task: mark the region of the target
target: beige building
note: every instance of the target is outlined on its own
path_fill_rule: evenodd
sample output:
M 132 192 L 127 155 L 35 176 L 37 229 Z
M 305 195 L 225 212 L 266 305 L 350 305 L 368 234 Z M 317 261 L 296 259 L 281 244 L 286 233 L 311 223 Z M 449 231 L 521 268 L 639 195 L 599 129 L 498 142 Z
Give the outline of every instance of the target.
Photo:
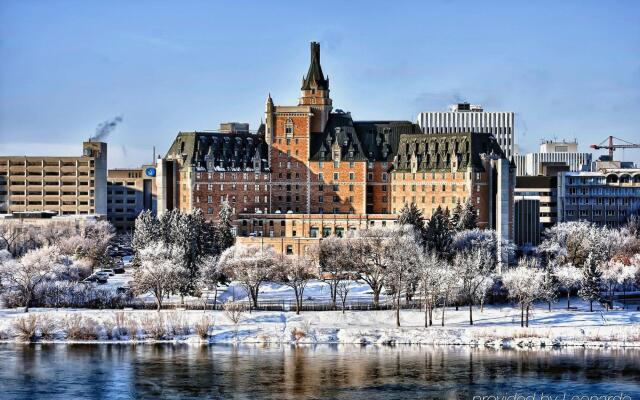
M 47 212 L 53 215 L 94 214 L 107 215 L 107 191 L 106 186 L 107 164 L 107 144 L 103 142 L 83 142 L 83 151 L 81 156 L 71 157 L 41 156 L 0 156 L 0 214 L 9 214 L 39 212 Z
M 157 212 L 155 168 L 151 166 L 143 166 L 139 168 L 127 169 L 112 169 L 108 171 L 107 180 L 107 209 L 108 219 L 119 232 L 132 232 L 135 224 L 135 219 L 141 212 L 147 210 Z

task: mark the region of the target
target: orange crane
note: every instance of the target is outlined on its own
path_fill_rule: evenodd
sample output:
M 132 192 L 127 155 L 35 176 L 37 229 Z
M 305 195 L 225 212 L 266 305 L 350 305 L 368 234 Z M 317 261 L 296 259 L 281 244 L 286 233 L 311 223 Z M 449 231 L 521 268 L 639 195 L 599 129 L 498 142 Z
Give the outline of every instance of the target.
M 609 150 L 609 155 L 612 161 L 613 159 L 613 153 L 616 149 L 635 148 L 640 148 L 640 144 L 634 144 L 622 139 L 613 136 L 609 136 L 609 137 L 599 144 L 594 144 L 590 146 L 592 148 L 596 150 L 605 149 Z M 614 143 L 614 139 L 615 139 L 623 143 Z M 608 144 L 604 145 L 605 142 L 608 142 Z

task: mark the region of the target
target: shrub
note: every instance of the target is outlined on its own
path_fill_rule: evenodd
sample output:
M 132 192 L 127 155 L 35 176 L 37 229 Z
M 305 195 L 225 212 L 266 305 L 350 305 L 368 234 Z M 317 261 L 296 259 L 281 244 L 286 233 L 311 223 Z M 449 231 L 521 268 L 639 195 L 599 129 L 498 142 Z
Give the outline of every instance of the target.
M 38 324 L 38 319 L 37 315 L 33 314 L 29 314 L 29 315 L 18 317 L 13 321 L 13 328 L 16 334 L 16 336 L 19 340 L 24 341 L 32 342 L 36 340 L 37 336 Z
M 209 336 L 209 331 L 213 328 L 214 322 L 212 318 L 208 316 L 204 316 L 194 324 L 194 329 L 197 335 L 202 339 L 207 339 Z
M 42 340 L 50 340 L 54 339 L 56 327 L 55 320 L 51 317 L 47 315 L 39 315 L 39 321 L 38 325 L 39 325 L 40 336 Z
M 227 301 L 223 306 L 225 314 L 230 321 L 237 325 L 242 319 L 246 310 L 246 306 L 242 303 L 234 301 Z
M 188 335 L 190 330 L 184 312 L 180 311 L 173 311 L 166 313 L 166 317 L 168 329 L 169 333 L 174 336 Z
M 152 314 L 143 314 L 140 320 L 141 326 L 145 333 L 153 338 L 158 340 L 166 338 L 168 332 L 167 332 L 164 315 L 161 313 L 156 313 Z
M 67 339 L 74 340 L 97 340 L 99 336 L 97 323 L 92 318 L 79 315 L 72 315 L 65 318 L 64 325 Z
M 297 328 L 294 327 L 291 332 L 292 338 L 292 339 L 297 340 L 302 339 L 300 338 L 306 337 L 306 333 L 304 330 Z

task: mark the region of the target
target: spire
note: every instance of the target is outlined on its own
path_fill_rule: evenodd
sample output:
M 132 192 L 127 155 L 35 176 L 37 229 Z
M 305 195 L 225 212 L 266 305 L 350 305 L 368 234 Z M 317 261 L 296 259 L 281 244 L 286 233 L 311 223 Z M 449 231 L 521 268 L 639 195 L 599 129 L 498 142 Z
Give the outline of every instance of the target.
M 307 74 L 302 83 L 302 90 L 308 90 L 314 88 L 324 90 L 328 90 L 329 82 L 324 77 L 320 63 L 320 44 L 317 42 L 311 42 L 310 46 L 311 54 L 310 65 Z

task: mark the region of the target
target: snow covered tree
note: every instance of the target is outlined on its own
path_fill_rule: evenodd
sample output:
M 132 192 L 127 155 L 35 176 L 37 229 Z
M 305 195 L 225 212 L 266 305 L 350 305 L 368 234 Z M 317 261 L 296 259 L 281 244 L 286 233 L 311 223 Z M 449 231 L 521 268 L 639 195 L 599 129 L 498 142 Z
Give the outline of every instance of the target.
M 155 217 L 151 210 L 145 210 L 140 213 L 136 219 L 132 242 L 132 247 L 137 250 L 143 249 L 160 240 L 160 227 L 159 221 Z
M 281 283 L 292 288 L 294 292 L 296 303 L 296 314 L 300 314 L 304 297 L 304 291 L 309 281 L 317 277 L 317 268 L 314 261 L 309 256 L 305 255 L 300 257 L 296 256 L 286 256 L 280 256 L 276 266 L 276 280 Z
M 206 292 L 212 289 L 214 292 L 213 306 L 215 311 L 217 307 L 218 285 L 223 284 L 227 284 L 229 280 L 225 274 L 221 271 L 219 263 L 219 256 L 208 256 L 203 260 L 199 275 L 198 285 L 201 295 Z
M 517 301 L 520 306 L 521 312 L 521 327 L 529 327 L 529 312 L 533 302 L 541 297 L 544 273 L 539 267 L 537 260 L 534 258 L 521 258 L 517 267 L 509 270 L 504 273 L 502 277 L 503 284 L 508 291 L 509 297 Z
M 151 293 L 154 297 L 156 302 L 157 312 L 161 310 L 164 297 L 171 292 L 173 292 L 188 273 L 181 263 L 183 256 L 181 249 L 169 246 L 162 242 L 159 242 L 140 249 L 138 254 L 139 260 L 139 266 L 134 270 L 132 288 L 136 294 L 140 294 Z
M 570 309 L 570 297 L 571 291 L 579 287 L 582 277 L 582 273 L 581 269 L 573 266 L 569 264 L 570 265 L 559 266 L 555 266 L 554 270 L 554 274 L 556 278 L 559 282 L 562 287 L 566 290 L 567 294 L 567 309 Z
M 32 300 L 37 289 L 51 277 L 56 264 L 60 262 L 60 253 L 56 246 L 46 246 L 41 248 L 31 250 L 18 259 L 3 259 L 0 264 L 0 276 L 2 284 L 6 291 L 11 291 L 17 293 L 23 304 L 24 308 L 24 312 L 28 312 Z
M 222 252 L 219 262 L 219 267 L 222 272 L 229 277 L 239 282 L 245 289 L 254 308 L 258 308 L 258 301 L 259 291 L 262 284 L 275 278 L 277 270 L 276 269 L 278 258 L 274 251 L 271 247 L 263 248 L 261 246 L 253 245 L 248 246 L 237 244 Z
M 542 270 L 542 279 L 540 291 L 540 299 L 545 300 L 548 304 L 548 310 L 551 311 L 552 303 L 556 302 L 558 298 L 558 280 L 555 274 L 555 269 L 550 265 L 546 265 Z
M 582 272 L 581 285 L 578 294 L 582 299 L 590 302 L 590 311 L 593 312 L 593 301 L 601 299 L 602 280 L 601 278 L 602 274 L 596 257 L 589 253 L 583 265 Z
M 470 325 L 473 325 L 473 306 L 477 300 L 486 295 L 486 290 L 491 287 L 490 283 L 493 280 L 492 275 L 495 273 L 497 264 L 496 245 L 488 241 L 474 241 L 471 246 L 460 251 L 458 251 L 454 258 L 453 265 L 454 270 L 459 281 L 459 287 L 461 295 L 465 298 L 469 306 L 469 319 Z
M 337 283 L 336 291 L 337 295 L 340 300 L 342 313 L 344 314 L 346 305 L 347 297 L 351 289 L 351 285 L 352 283 L 351 279 L 343 279 Z
M 355 270 L 349 249 L 348 242 L 350 239 L 341 238 L 333 236 L 321 240 L 314 252 L 317 254 L 320 271 L 319 272 L 319 278 L 324 282 L 329 285 L 330 293 L 333 309 L 336 309 L 336 305 L 338 293 L 337 294 L 338 286 L 346 279 L 348 279 L 348 272 Z
M 347 239 L 348 249 L 352 259 L 359 278 L 369 285 L 372 291 L 373 297 L 373 304 L 375 308 L 379 307 L 380 294 L 384 285 L 387 274 L 387 265 L 386 250 L 385 246 L 389 237 L 393 232 L 389 227 L 375 227 L 370 229 L 362 230 L 356 232 L 353 238 Z
M 216 233 L 216 240 L 220 253 L 234 245 L 235 239 L 232 230 L 233 209 L 226 198 L 221 204 L 221 208 L 218 214 L 218 221 Z
M 414 229 L 422 235 L 425 227 L 424 220 L 422 213 L 417 207 L 415 203 L 411 203 L 410 205 L 405 204 L 401 210 L 398 219 L 398 225 L 410 225 L 414 227 Z
M 452 234 L 449 222 L 449 218 L 439 205 L 431 217 L 427 222 L 424 234 L 425 236 L 425 243 L 427 251 L 435 251 L 440 257 L 445 258 L 449 257 Z
M 416 273 L 419 291 L 424 301 L 425 319 L 425 327 L 433 325 L 433 310 L 439 298 L 445 295 L 445 291 L 450 287 L 444 279 L 447 279 L 446 270 L 446 264 L 434 253 L 429 253 L 419 258 L 420 262 L 416 269 Z
M 392 293 L 396 317 L 396 326 L 400 327 L 400 315 L 401 301 L 404 293 L 411 288 L 412 283 L 414 282 L 418 267 L 421 263 L 422 250 L 414 229 L 412 225 L 405 225 L 390 236 L 384 245 L 384 262 L 387 268 L 385 285 Z

